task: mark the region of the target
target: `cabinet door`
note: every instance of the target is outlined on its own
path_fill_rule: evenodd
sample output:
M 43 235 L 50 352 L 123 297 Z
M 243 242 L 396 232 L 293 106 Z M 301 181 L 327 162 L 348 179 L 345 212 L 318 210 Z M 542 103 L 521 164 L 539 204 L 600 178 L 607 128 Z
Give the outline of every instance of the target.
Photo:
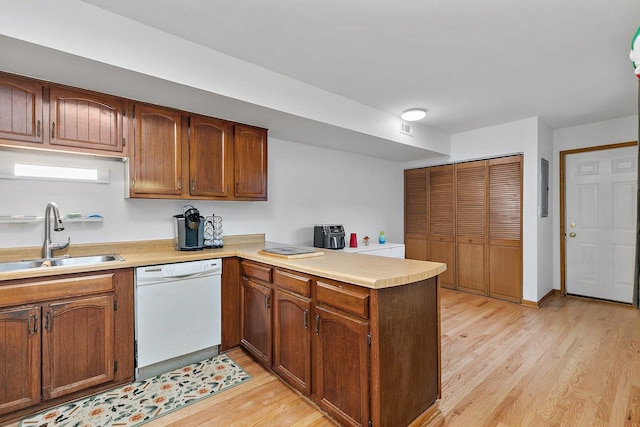
M 41 362 L 40 307 L 27 307 L 13 308 L 0 310 L 0 379 L 0 414 L 4 414 L 39 403 L 40 399 L 40 370 Z
M 243 277 L 242 291 L 241 296 L 242 312 L 241 323 L 242 337 L 241 342 L 242 346 L 250 352 L 260 361 L 267 366 L 271 367 L 272 339 L 271 289 L 247 278 Z
M 370 418 L 369 359 L 369 346 L 367 341 L 369 327 L 368 322 L 328 308 L 317 306 L 315 310 L 314 359 L 315 376 L 314 381 L 314 396 L 320 407 L 338 420 L 341 424 L 357 426 L 367 425 Z
M 230 198 L 232 194 L 233 166 L 233 125 L 226 121 L 191 115 L 190 120 L 189 161 L 190 174 L 189 191 L 191 196 L 206 196 L 212 198 Z
M 118 98 L 52 86 L 50 90 L 50 144 L 55 145 L 95 149 L 106 151 L 123 152 L 123 132 L 122 121 L 123 102 Z
M 96 385 L 112 381 L 114 376 L 114 294 L 108 294 L 47 304 L 43 308 L 42 378 L 43 398 L 49 399 L 61 396 Z
M 455 259 L 455 214 L 454 169 L 453 164 L 429 168 L 429 201 L 430 261 L 447 263 L 447 270 L 440 275 L 440 283 L 444 288 L 456 288 L 455 275 L 456 268 Z
M 234 148 L 235 199 L 260 200 L 267 200 L 267 133 L 265 129 L 256 128 L 242 125 L 235 125 Z
M 428 208 L 428 169 L 405 170 L 405 240 L 406 250 L 405 257 L 410 259 L 425 260 L 429 260 L 430 256 L 429 249 Z
M 521 303 L 522 295 L 522 155 L 489 160 L 489 295 L 493 297 Z
M 276 289 L 275 293 L 274 316 L 274 369 L 284 380 L 307 396 L 311 395 L 311 357 L 310 300 Z
M 179 112 L 173 110 L 137 104 L 135 108 L 135 144 L 133 168 L 132 196 L 151 197 L 157 196 L 162 197 L 179 196 L 182 192 L 182 172 L 181 117 Z
M 42 98 L 43 88 L 38 82 L 0 75 L 0 138 L 14 140 L 38 143 L 43 143 L 45 134 L 44 127 Z
M 457 278 L 457 289 L 482 295 L 486 295 L 487 288 L 486 272 L 487 254 L 486 241 L 487 219 L 486 210 L 487 162 L 485 160 L 456 164 L 456 234 Z

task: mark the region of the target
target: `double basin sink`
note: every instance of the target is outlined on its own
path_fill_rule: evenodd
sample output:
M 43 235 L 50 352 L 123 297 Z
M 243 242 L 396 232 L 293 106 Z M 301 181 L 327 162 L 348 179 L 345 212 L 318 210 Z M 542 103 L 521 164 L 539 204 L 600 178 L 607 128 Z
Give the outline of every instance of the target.
M 124 261 L 124 258 L 116 254 L 109 254 L 107 255 L 77 256 L 78 257 L 59 257 L 46 259 L 26 260 L 11 262 L 0 262 L 0 272 L 10 272 L 15 270 L 32 269 L 32 268 L 64 266 L 79 266 L 100 264 L 105 262 L 116 261 Z

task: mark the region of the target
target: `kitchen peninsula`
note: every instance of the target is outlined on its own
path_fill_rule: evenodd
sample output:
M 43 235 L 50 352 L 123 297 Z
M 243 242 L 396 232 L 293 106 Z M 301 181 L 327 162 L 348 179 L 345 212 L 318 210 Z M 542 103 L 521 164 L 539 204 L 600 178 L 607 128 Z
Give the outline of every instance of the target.
M 343 425 L 402 426 L 417 420 L 424 425 L 436 425 L 442 421 L 436 401 L 440 395 L 440 347 L 438 277 L 447 267 L 440 263 L 380 257 L 323 250 L 323 255 L 306 258 L 289 259 L 262 254 L 263 249 L 288 245 L 266 242 L 263 235 L 226 236 L 224 248 L 189 252 L 174 251 L 172 240 L 70 246 L 65 253 L 71 256 L 117 253 L 125 259 L 91 266 L 37 268 L 0 273 L 0 294 L 16 296 L 15 288 L 34 296 L 57 278 L 80 280 L 88 274 L 102 276 L 112 273 L 117 275 L 116 294 L 120 294 L 119 309 L 128 314 L 128 323 L 122 317 L 114 328 L 116 339 L 129 352 L 133 347 L 132 279 L 134 267 L 172 262 L 217 258 L 223 258 L 222 297 L 222 351 L 240 345 L 287 383 Z M 43 408 L 47 403 L 37 403 L 15 412 L 3 410 L 5 402 L 0 401 L 0 421 Z M 0 262 L 34 256 L 28 249 L 0 250 Z M 122 361 L 119 377 L 123 383 L 133 375 L 132 353 L 127 361 Z M 0 298 L 0 324 L 3 313 L 12 309 Z M 65 399 L 53 396 L 49 406 Z M 302 354 L 290 343 L 300 343 Z M 94 280 L 81 286 L 96 287 Z M 88 388 L 93 393 L 101 387 Z M 45 294 L 43 301 L 53 297 Z

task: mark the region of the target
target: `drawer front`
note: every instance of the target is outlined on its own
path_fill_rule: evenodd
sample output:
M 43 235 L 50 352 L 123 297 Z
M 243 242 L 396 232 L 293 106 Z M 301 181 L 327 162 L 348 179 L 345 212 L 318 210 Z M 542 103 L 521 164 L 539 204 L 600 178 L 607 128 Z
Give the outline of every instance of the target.
M 317 281 L 316 292 L 316 296 L 318 303 L 329 305 L 361 317 L 365 319 L 369 317 L 369 292 L 366 290 L 339 284 L 333 284 Z
M 272 283 L 272 274 L 273 268 L 260 264 L 248 261 L 241 261 L 241 271 L 244 276 L 264 282 L 268 283 Z
M 5 306 L 10 306 L 54 299 L 60 299 L 78 296 L 82 296 L 113 291 L 114 290 L 113 273 L 106 273 L 87 276 L 69 277 L 58 279 L 38 281 L 29 281 L 21 280 L 19 283 L 0 286 L 0 305 Z
M 284 271 L 276 269 L 274 275 L 274 283 L 281 288 L 308 297 L 311 295 L 311 286 L 312 280 L 308 278 Z

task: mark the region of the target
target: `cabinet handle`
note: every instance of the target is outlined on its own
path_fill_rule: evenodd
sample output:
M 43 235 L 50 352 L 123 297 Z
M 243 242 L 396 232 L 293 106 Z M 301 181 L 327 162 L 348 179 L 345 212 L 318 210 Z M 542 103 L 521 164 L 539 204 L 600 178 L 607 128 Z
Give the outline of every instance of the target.
M 235 190 L 236 194 L 239 193 L 239 184 L 237 181 L 235 184 Z
M 178 190 L 182 190 L 182 179 L 180 178 L 178 178 Z
M 52 328 L 52 313 L 50 309 L 46 314 L 45 317 L 45 327 L 44 325 L 45 330 L 49 331 L 50 332 Z
M 320 318 L 317 314 L 315 317 L 315 323 L 316 323 L 315 327 L 315 331 L 316 335 L 319 335 L 320 323 Z
M 55 139 L 55 122 L 52 122 L 51 129 L 51 138 L 54 139 Z
M 39 120 L 37 121 L 36 132 L 36 136 L 39 137 L 41 136 L 41 121 Z
M 194 179 L 191 179 L 190 182 L 191 188 L 191 192 L 194 192 L 195 190 L 195 183 Z
M 270 295 L 266 294 L 265 297 L 265 308 L 268 309 L 270 308 Z
M 304 313 L 304 328 L 307 329 L 308 329 L 309 315 L 309 310 L 305 310 Z
M 34 335 L 37 333 L 38 329 L 38 316 L 36 315 L 31 314 L 29 317 L 28 322 L 28 331 L 30 335 Z

